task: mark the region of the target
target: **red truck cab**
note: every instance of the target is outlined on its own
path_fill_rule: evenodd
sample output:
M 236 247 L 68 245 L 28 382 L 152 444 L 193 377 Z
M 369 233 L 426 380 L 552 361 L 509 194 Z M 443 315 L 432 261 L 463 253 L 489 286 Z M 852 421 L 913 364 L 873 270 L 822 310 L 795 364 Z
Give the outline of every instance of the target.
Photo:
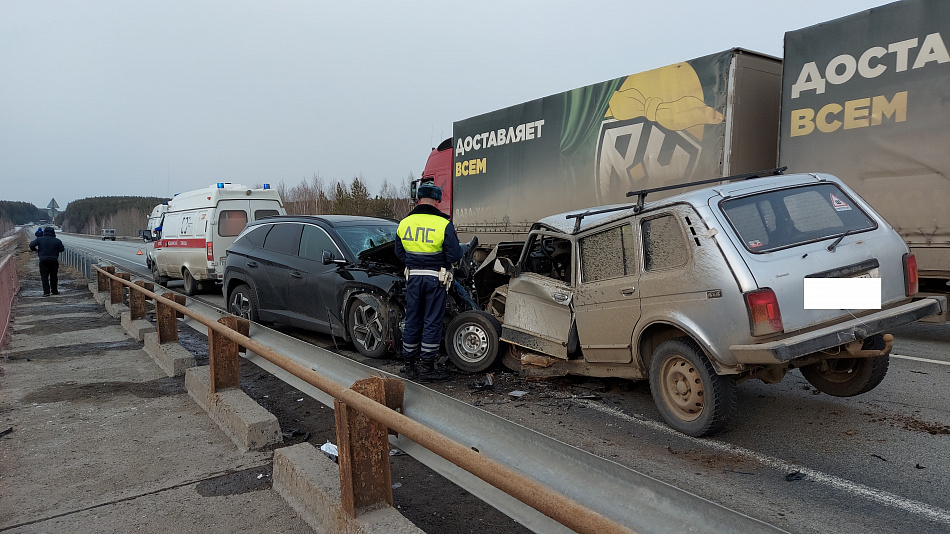
M 442 212 L 450 216 L 452 215 L 452 205 L 453 191 L 452 186 L 453 168 L 453 138 L 448 138 L 431 151 L 420 179 L 412 182 L 411 187 L 411 198 L 416 201 L 416 189 L 420 183 L 432 183 L 442 189 L 442 200 L 437 206 Z

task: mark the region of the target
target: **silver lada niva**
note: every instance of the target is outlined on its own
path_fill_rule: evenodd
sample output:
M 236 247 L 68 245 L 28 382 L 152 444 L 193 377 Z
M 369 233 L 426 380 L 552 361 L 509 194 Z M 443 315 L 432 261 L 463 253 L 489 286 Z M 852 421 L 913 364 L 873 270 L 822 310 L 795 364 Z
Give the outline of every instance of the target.
M 895 230 L 861 198 L 834 176 L 819 173 L 760 177 L 704 187 L 653 202 L 644 201 L 651 190 L 630 193 L 640 201 L 630 205 L 602 207 L 547 217 L 534 225 L 525 243 L 516 249 L 497 246 L 473 278 L 479 305 L 497 319 L 496 329 L 484 327 L 485 320 L 454 326 L 445 339 L 451 355 L 458 352 L 473 358 L 503 356 L 506 364 L 529 375 L 578 375 L 648 380 L 657 407 L 668 425 L 691 436 L 711 435 L 725 428 L 737 412 L 736 384 L 755 378 L 774 384 L 795 368 L 819 391 L 839 397 L 859 395 L 876 387 L 885 377 L 893 338 L 887 330 L 945 311 L 945 297 L 917 298 L 917 262 Z M 880 309 L 810 309 L 806 304 L 807 279 L 848 279 L 858 277 L 880 279 Z

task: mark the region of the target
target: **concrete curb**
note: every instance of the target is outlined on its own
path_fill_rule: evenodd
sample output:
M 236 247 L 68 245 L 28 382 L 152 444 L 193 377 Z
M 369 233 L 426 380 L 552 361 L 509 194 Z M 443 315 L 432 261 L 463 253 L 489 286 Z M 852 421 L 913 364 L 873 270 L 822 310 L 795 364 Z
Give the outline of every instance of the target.
M 105 309 L 113 318 L 120 319 L 124 313 L 129 313 L 130 311 L 129 307 L 123 303 L 119 303 L 113 304 L 110 302 L 105 302 Z
M 309 443 L 300 444 L 275 450 L 273 464 L 273 488 L 317 533 L 380 534 L 394 533 L 403 534 L 425 534 L 421 530 L 392 507 L 387 505 L 364 512 L 354 519 L 345 512 L 341 505 L 340 477 L 338 465 Z
M 195 366 L 196 363 L 194 355 L 177 343 L 171 343 L 159 344 L 157 332 L 153 332 L 144 334 L 144 350 L 169 377 L 184 375 L 187 369 Z
M 212 394 L 210 390 L 210 366 L 188 368 L 185 374 L 185 386 L 190 396 L 208 413 L 210 417 L 232 440 L 242 450 L 258 449 L 274 444 L 282 442 L 282 434 L 276 417 L 258 404 L 240 389 L 232 388 Z
M 158 332 L 156 326 L 144 319 L 132 320 L 130 312 L 122 313 L 121 323 L 128 334 L 140 342 L 144 342 L 145 334 Z

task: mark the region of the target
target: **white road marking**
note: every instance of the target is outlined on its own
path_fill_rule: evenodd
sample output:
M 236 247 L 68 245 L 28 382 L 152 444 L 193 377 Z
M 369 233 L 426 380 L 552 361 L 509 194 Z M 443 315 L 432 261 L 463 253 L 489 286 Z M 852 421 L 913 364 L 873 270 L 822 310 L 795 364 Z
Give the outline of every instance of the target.
M 918 515 L 935 522 L 950 525 L 950 511 L 919 502 L 819 471 L 755 452 L 744 448 L 707 438 L 696 438 L 684 435 L 659 422 L 643 417 L 632 416 L 618 410 L 587 400 L 575 399 L 575 402 L 587 407 L 627 421 L 688 440 L 697 445 L 716 450 L 720 452 L 745 456 L 753 459 L 768 467 L 789 473 L 797 471 L 807 476 L 808 479 L 871 501 Z
M 941 365 L 950 366 L 950 362 L 927 359 L 915 357 L 894 354 L 890 354 L 890 357 L 928 363 Z

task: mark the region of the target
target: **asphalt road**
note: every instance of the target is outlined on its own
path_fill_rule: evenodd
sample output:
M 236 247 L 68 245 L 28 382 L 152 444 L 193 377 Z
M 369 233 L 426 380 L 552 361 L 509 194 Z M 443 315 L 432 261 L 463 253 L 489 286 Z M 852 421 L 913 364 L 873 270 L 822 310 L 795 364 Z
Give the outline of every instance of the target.
M 887 377 L 875 390 L 854 398 L 836 398 L 816 392 L 796 370 L 775 386 L 752 380 L 739 386 L 740 418 L 728 431 L 712 439 L 694 439 L 669 430 L 661 421 L 645 382 L 564 379 L 527 383 L 515 376 L 499 371 L 496 392 L 472 392 L 466 385 L 479 377 L 463 376 L 434 388 L 541 432 L 685 489 L 708 499 L 793 532 L 850 533 L 883 532 L 950 532 L 950 412 L 944 395 L 950 375 L 950 327 L 918 323 L 894 331 L 896 339 Z M 103 257 L 145 275 L 144 242 L 109 242 L 65 236 L 66 243 L 99 252 Z M 332 350 L 334 343 L 329 337 L 297 331 L 297 335 Z M 511 402 L 506 393 L 515 388 L 530 391 L 520 402 Z M 201 300 L 223 306 L 221 295 L 205 294 Z M 399 364 L 393 360 L 374 364 L 394 373 Z M 344 356 L 361 359 L 347 347 L 340 347 Z

